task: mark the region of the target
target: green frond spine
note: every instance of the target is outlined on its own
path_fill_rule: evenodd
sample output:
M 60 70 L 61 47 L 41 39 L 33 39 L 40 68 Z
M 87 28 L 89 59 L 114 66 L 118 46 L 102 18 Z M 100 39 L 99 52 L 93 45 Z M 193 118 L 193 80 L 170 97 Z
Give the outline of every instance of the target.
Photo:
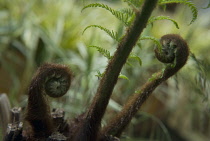
M 118 35 L 117 32 L 115 32 L 111 30 L 111 31 L 108 29 L 99 25 L 89 25 L 91 26 L 87 26 L 83 31 L 83 33 L 88 29 L 92 27 L 98 28 L 102 30 L 108 34 L 111 38 L 117 41 L 119 41 Z
M 142 65 L 142 61 L 140 57 L 134 54 L 130 54 L 128 58 L 130 59 L 134 59 L 137 60 L 140 66 Z
M 124 80 L 129 80 L 129 78 L 127 76 L 120 73 L 119 77 L 117 78 L 126 79 Z
M 97 78 L 102 78 L 104 76 L 104 72 L 102 73 L 99 71 L 97 71 L 97 74 L 95 76 L 99 77 Z M 124 80 L 129 80 L 129 78 L 127 76 L 120 73 L 119 77 L 117 78 L 126 79 Z
M 144 36 L 140 37 L 140 40 L 149 40 L 147 39 L 152 40 L 157 46 L 159 50 L 161 47 L 161 45 L 158 39 L 154 37 L 148 36 Z
M 124 0 L 124 2 L 126 2 L 130 7 L 130 5 L 135 7 L 138 8 L 141 6 L 143 1 L 141 0 Z
M 98 51 L 105 57 L 109 60 L 110 59 L 113 57 L 111 56 L 109 51 L 105 49 L 98 46 L 88 46 L 90 47 L 98 49 L 96 50 Z
M 113 14 L 111 15 L 113 15 L 121 21 L 127 26 L 129 26 L 128 19 L 129 21 L 129 15 L 125 13 L 123 13 L 119 11 L 113 9 L 107 5 L 98 3 L 92 3 L 94 4 L 90 4 L 84 7 L 83 7 L 82 11 L 87 8 L 94 7 L 98 7 L 103 8 L 107 10 Z
M 130 16 L 131 16 L 135 13 L 134 12 L 133 10 L 128 8 L 125 8 L 120 10 L 122 13 L 126 13 Z
M 154 22 L 158 20 L 169 20 L 169 21 L 173 22 L 173 24 L 177 27 L 175 28 L 179 29 L 179 26 L 177 22 L 173 19 L 167 16 L 159 16 L 155 17 L 151 17 L 148 22 L 148 24 L 152 24 Z
M 193 15 L 193 17 L 190 23 L 191 25 L 197 18 L 198 12 L 196 7 L 195 4 L 190 1 L 186 0 L 163 0 L 159 1 L 159 4 L 161 5 L 165 4 L 178 3 L 187 5 L 191 10 Z

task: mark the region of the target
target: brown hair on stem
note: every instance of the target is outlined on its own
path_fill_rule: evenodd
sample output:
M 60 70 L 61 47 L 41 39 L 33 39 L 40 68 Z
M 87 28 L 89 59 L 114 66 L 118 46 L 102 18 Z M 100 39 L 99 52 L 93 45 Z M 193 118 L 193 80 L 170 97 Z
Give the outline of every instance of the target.
M 63 65 L 46 63 L 39 68 L 33 78 L 30 85 L 28 95 L 28 103 L 27 110 L 25 118 L 29 123 L 32 128 L 33 132 L 31 136 L 38 138 L 48 137 L 54 131 L 54 127 L 52 122 L 52 118 L 50 114 L 50 109 L 47 103 L 46 95 L 50 96 L 55 98 L 63 96 L 68 90 L 70 86 L 72 74 L 69 68 Z

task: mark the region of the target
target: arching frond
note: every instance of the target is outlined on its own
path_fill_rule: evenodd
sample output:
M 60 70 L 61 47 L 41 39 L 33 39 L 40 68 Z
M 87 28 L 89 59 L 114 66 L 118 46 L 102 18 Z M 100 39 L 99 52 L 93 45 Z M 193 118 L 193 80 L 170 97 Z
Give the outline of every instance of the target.
M 132 59 L 137 60 L 140 66 L 142 65 L 142 61 L 140 57 L 132 53 L 131 53 L 128 58 L 128 59 Z
M 158 20 L 168 20 L 172 22 L 173 22 L 173 24 L 177 27 L 175 28 L 179 29 L 178 23 L 173 19 L 167 16 L 158 16 L 156 17 L 151 17 L 148 22 L 148 24 L 152 24 L 154 22 Z
M 90 47 L 98 49 L 96 50 L 98 51 L 105 57 L 108 59 L 111 59 L 113 57 L 111 56 L 109 51 L 101 47 L 97 46 L 88 46 Z
M 144 36 L 140 37 L 140 40 L 149 40 L 147 39 L 152 40 L 157 46 L 159 50 L 161 47 L 161 45 L 158 39 L 154 37 L 148 36 Z
M 119 10 L 123 13 L 129 14 L 127 15 L 131 16 L 135 13 L 134 12 L 132 9 L 128 8 L 124 8 Z
M 159 4 L 163 5 L 161 4 L 165 4 L 178 3 L 187 5 L 191 10 L 193 15 L 193 17 L 190 23 L 191 25 L 197 18 L 198 12 L 196 7 L 195 4 L 190 1 L 186 0 L 160 0 L 159 3 Z
M 124 2 L 129 3 L 127 4 L 135 7 L 138 8 L 142 5 L 143 1 L 141 0 L 124 0 Z
M 128 21 L 129 19 L 129 15 L 125 13 L 123 13 L 119 11 L 113 9 L 107 5 L 98 3 L 92 3 L 94 4 L 90 4 L 84 7 L 83 7 L 82 11 L 87 8 L 94 7 L 98 7 L 103 8 L 107 10 L 113 14 L 111 15 L 113 15 L 121 21 L 127 26 L 129 25 Z
M 129 80 L 129 78 L 127 76 L 120 73 L 119 77 L 117 78 L 126 79 L 124 80 Z
M 89 25 L 91 26 L 87 26 L 83 31 L 83 33 L 88 29 L 92 27 L 99 28 L 99 29 L 104 31 L 112 38 L 117 41 L 119 41 L 118 34 L 118 33 L 111 30 L 111 31 L 108 29 L 99 25 Z

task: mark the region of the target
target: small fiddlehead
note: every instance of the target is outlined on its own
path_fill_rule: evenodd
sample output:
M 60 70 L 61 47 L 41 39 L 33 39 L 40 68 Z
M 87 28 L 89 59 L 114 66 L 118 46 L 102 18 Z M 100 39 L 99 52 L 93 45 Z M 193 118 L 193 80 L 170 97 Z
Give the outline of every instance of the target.
M 43 65 L 42 65 L 37 71 L 31 82 L 29 89 L 28 96 L 28 103 L 26 115 L 25 119 L 28 121 L 31 126 L 33 131 L 32 136 L 36 137 L 37 138 L 47 137 L 52 134 L 52 133 L 54 129 L 51 116 L 50 113 L 50 109 L 47 103 L 46 95 L 49 95 L 50 97 L 54 97 L 54 98 L 63 96 L 68 90 L 70 86 L 72 74 L 68 67 L 64 66 L 65 65 L 51 64 L 47 63 Z
M 155 54 L 158 60 L 164 63 L 174 63 L 175 67 L 181 66 L 185 64 L 187 60 L 189 54 L 189 50 L 187 44 L 179 35 L 175 34 L 169 34 L 162 36 L 160 42 L 162 46 L 162 48 L 161 49 L 155 48 Z
M 124 106 L 121 111 L 107 126 L 102 129 L 102 135 L 106 136 L 107 135 L 112 135 L 117 137 L 121 137 L 120 136 L 122 132 L 129 123 L 134 115 L 137 113 L 141 106 L 147 99 L 154 89 L 158 86 L 164 81 L 176 73 L 179 69 L 183 67 L 187 60 L 189 55 L 189 49 L 187 44 L 179 35 L 173 34 L 169 34 L 162 36 L 160 41 L 162 46 L 160 49 L 158 48 L 155 49 L 155 54 L 158 60 L 164 63 L 167 63 L 165 69 L 162 71 L 155 73 L 152 78 L 149 79 L 147 83 L 145 83 L 138 93 L 135 93 L 128 101 Z M 101 140 L 103 140 L 103 136 Z

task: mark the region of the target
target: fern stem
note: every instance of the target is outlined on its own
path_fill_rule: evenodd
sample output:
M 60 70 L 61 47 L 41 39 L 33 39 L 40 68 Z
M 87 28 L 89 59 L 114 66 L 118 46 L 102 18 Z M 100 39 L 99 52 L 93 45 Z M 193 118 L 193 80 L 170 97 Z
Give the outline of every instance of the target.
M 54 127 L 51 115 L 50 114 L 50 108 L 47 102 L 46 94 L 47 95 L 56 98 L 65 95 L 70 86 L 72 74 L 69 68 L 63 65 L 46 63 L 41 66 L 37 71 L 32 80 L 29 88 L 28 97 L 28 104 L 25 119 L 31 125 L 33 132 L 31 136 L 35 138 L 42 138 L 47 137 L 52 134 L 55 128 Z
M 126 34 L 119 44 L 117 49 L 113 57 L 109 62 L 104 74 L 103 78 L 101 80 L 92 104 L 90 105 L 89 109 L 86 114 L 86 119 L 83 124 L 82 128 L 79 131 L 75 140 L 80 140 L 82 135 L 86 140 L 87 141 L 92 141 L 96 140 L 97 135 L 93 134 L 94 133 L 99 130 L 100 125 L 111 95 L 115 85 L 118 79 L 119 74 L 129 55 L 139 38 L 141 33 L 146 26 L 149 18 L 152 12 L 156 5 L 158 0 L 146 0 L 142 8 L 142 11 L 136 13 L 136 17 L 132 25 L 128 29 Z M 86 129 L 88 126 L 88 130 Z
M 121 111 L 116 117 L 114 120 L 113 120 L 103 129 L 102 134 L 105 135 L 112 135 L 118 137 L 120 136 L 122 132 L 127 126 L 130 122 L 132 118 L 138 111 L 142 105 L 148 98 L 153 91 L 158 86 L 164 81 L 166 80 L 180 70 L 185 64 L 188 58 L 189 54 L 189 49 L 187 44 L 179 35 L 173 34 L 166 34 L 168 35 L 164 35 L 161 39 L 161 44 L 163 49 L 160 53 L 158 49 L 155 50 L 155 52 L 156 56 L 159 61 L 164 62 L 167 55 L 168 54 L 164 52 L 167 50 L 167 52 L 172 51 L 171 55 L 173 58 L 171 61 L 166 63 L 171 63 L 174 65 L 166 65 L 165 69 L 156 73 L 152 75 L 152 78 L 148 79 L 147 83 L 145 83 L 139 92 L 140 93 L 135 93 L 128 101 L 124 106 Z M 172 46 L 176 44 L 176 48 L 171 49 Z M 168 42 L 169 42 L 171 46 L 169 47 L 167 43 Z

